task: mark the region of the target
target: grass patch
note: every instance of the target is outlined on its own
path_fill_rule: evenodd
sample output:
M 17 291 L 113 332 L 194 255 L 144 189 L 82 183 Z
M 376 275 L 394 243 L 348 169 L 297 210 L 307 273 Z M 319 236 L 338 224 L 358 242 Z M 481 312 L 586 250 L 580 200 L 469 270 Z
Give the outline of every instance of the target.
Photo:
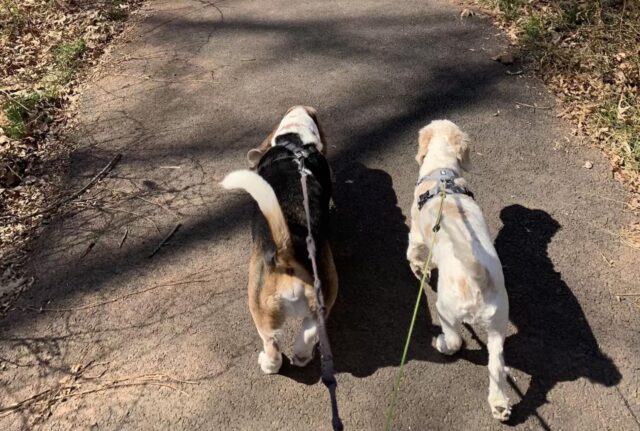
M 28 134 L 30 123 L 35 116 L 39 105 L 43 102 L 44 98 L 40 93 L 31 92 L 21 95 L 15 95 L 4 104 L 2 108 L 8 122 L 3 128 L 7 136 L 13 139 L 20 139 L 24 137 Z
M 54 51 L 54 63 L 55 67 L 53 71 L 46 81 L 47 81 L 56 86 L 62 86 L 67 84 L 72 78 L 76 69 L 75 66 L 81 56 L 86 49 L 86 44 L 83 38 L 79 38 L 59 45 Z
M 522 49 L 523 57 L 533 65 L 554 93 L 560 98 L 564 105 L 563 116 L 574 124 L 577 132 L 590 137 L 602 147 L 616 155 L 616 164 L 637 176 L 640 171 L 640 95 L 640 3 L 636 0 L 478 0 L 483 4 L 497 11 L 498 21 L 515 35 Z
M 527 18 L 523 25 L 524 32 L 528 41 L 532 42 L 538 40 L 541 36 L 543 32 L 542 21 L 539 17 L 534 15 Z

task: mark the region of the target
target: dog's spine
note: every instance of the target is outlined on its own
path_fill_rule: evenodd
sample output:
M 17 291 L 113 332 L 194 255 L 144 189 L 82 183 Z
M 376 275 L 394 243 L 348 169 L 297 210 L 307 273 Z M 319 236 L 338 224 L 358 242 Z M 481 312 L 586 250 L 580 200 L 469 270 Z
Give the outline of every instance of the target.
M 448 223 L 443 219 L 442 224 L 443 229 L 451 239 L 453 244 L 453 253 L 456 258 L 463 263 L 471 271 L 468 275 L 470 278 L 476 285 L 481 286 L 485 285 L 489 280 L 489 275 L 487 269 L 478 260 L 474 254 L 473 251 L 471 239 L 466 237 L 457 224 L 453 223 Z
M 220 184 L 226 189 L 243 189 L 250 194 L 257 203 L 261 211 L 267 220 L 276 248 L 276 262 L 280 261 L 284 257 L 291 253 L 292 245 L 289 230 L 280 205 L 273 189 L 270 184 L 255 172 L 248 170 L 239 170 L 231 173 L 226 176 Z

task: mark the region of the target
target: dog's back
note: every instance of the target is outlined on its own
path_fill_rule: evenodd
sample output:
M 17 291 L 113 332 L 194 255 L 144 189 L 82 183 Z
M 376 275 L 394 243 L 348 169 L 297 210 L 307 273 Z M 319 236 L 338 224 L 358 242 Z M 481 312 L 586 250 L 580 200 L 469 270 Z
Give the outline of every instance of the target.
M 277 144 L 266 152 L 257 167 L 257 172 L 272 188 L 282 209 L 290 234 L 295 259 L 311 272 L 311 266 L 308 256 L 306 243 L 307 227 L 299 169 L 290 151 L 284 145 L 292 145 L 302 148 L 302 143 L 298 135 L 294 133 L 278 136 Z M 318 152 L 312 152 L 305 160 L 305 166 L 312 174 L 306 177 L 312 230 L 317 250 L 321 250 L 327 240 L 329 228 L 329 203 L 332 191 L 330 172 L 328 164 L 323 155 Z M 266 219 L 261 211 L 255 210 L 252 229 L 253 240 L 260 246 L 265 257 L 275 257 L 276 247 Z

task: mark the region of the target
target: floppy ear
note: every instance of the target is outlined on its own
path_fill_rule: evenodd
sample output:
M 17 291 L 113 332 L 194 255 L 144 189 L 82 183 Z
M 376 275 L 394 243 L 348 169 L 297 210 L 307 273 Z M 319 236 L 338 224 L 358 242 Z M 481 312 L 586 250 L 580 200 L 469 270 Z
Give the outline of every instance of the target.
M 247 156 L 247 160 L 251 168 L 255 168 L 264 154 L 271 148 L 271 141 L 276 131 L 277 125 L 272 131 L 263 141 L 257 148 L 252 149 L 248 151 Z
M 471 166 L 470 161 L 470 155 L 469 138 L 467 134 L 458 129 L 453 133 L 451 138 L 451 142 L 456 150 L 456 156 L 461 166 L 465 171 L 469 170 Z
M 255 148 L 257 149 L 252 149 L 248 151 L 247 156 L 247 160 L 251 168 L 256 168 L 265 151 L 259 148 Z
M 327 156 L 327 152 L 328 146 L 325 140 L 325 134 L 323 129 L 319 122 L 316 109 L 310 106 L 304 106 L 304 108 L 309 115 L 315 123 L 319 133 L 320 140 L 322 144 L 322 151 L 323 155 Z
M 431 127 L 428 126 L 421 129 L 419 133 L 419 137 L 418 141 L 419 145 L 418 152 L 415 159 L 419 165 L 421 165 L 428 151 L 428 147 L 433 135 L 433 131 Z

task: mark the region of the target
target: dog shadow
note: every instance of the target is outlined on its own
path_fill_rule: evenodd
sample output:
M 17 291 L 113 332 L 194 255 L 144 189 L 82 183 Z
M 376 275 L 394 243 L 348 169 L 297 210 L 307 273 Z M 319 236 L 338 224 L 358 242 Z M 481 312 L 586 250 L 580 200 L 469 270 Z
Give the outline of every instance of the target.
M 409 229 L 405 223 L 405 218 L 399 206 L 390 175 L 381 170 L 367 168 L 359 163 L 354 163 L 339 172 L 336 178 L 335 202 L 336 208 L 333 240 L 340 286 L 340 291 L 336 307 L 329 324 L 336 361 L 336 371 L 350 373 L 357 377 L 367 377 L 383 366 L 398 366 L 400 360 L 419 285 L 411 271 L 405 257 L 408 244 Z M 420 310 L 408 359 L 435 360 L 439 356 L 431 346 L 431 340 L 438 330 L 433 327 L 426 307 L 422 303 Z
M 545 211 L 526 208 L 520 205 L 512 205 L 503 209 L 500 215 L 503 225 L 494 243 L 502 262 L 510 304 L 510 319 L 519 331 L 505 341 L 505 358 L 507 366 L 519 369 L 532 377 L 529 386 L 520 403 L 515 406 L 509 423 L 513 425 L 523 423 L 531 415 L 537 416 L 537 409 L 547 402 L 547 395 L 557 383 L 587 377 L 590 381 L 610 387 L 621 381 L 621 375 L 613 361 L 601 351 L 578 301 L 562 278 L 560 273 L 556 271 L 547 251 L 549 243 L 562 226 Z
M 335 207 L 332 211 L 331 243 L 339 279 L 339 291 L 337 300 L 328 322 L 328 327 L 336 373 L 346 372 L 358 377 L 368 377 L 380 368 L 399 364 L 419 285 L 411 271 L 405 257 L 409 230 L 405 223 L 405 218 L 399 206 L 390 175 L 381 170 L 367 168 L 359 163 L 352 163 L 337 172 L 334 194 Z M 423 302 L 420 309 L 408 358 L 441 362 L 455 359 L 445 358 L 431 347 L 431 338 L 439 333 L 439 327 L 433 327 Z M 304 368 L 292 367 L 285 358 L 281 374 L 301 383 L 315 384 L 320 376 L 319 356 L 316 351 L 316 359 Z

